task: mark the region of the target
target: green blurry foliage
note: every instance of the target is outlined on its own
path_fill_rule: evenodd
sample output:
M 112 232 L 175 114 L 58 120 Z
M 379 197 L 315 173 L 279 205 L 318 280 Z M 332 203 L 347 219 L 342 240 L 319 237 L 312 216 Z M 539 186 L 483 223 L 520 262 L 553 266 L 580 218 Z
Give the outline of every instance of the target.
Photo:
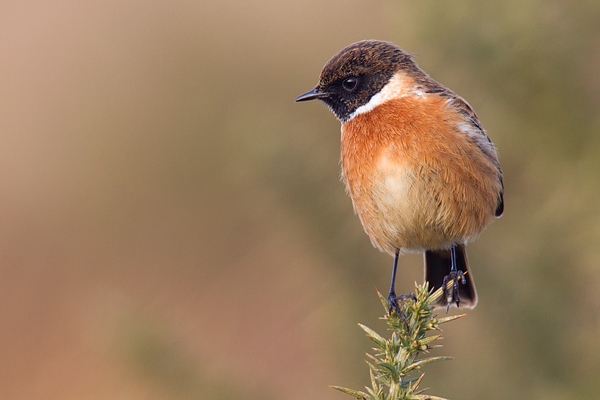
M 506 183 L 506 214 L 468 248 L 482 298 L 469 331 L 461 329 L 450 344 L 463 352 L 460 368 L 433 366 L 441 369 L 429 378 L 434 386 L 448 385 L 448 398 L 500 398 L 523 397 L 568 398 L 586 396 L 599 390 L 594 375 L 600 365 L 600 346 L 589 340 L 599 327 L 598 263 L 599 213 L 596 204 L 600 188 L 600 142 L 598 138 L 600 85 L 594 67 L 599 67 L 600 11 L 597 3 L 556 1 L 481 3 L 472 1 L 416 3 L 401 0 L 366 6 L 357 3 L 328 5 L 296 25 L 284 26 L 274 17 L 258 32 L 254 22 L 231 17 L 237 29 L 204 44 L 199 77 L 210 77 L 210 86 L 204 86 L 203 106 L 209 104 L 197 129 L 209 143 L 197 153 L 216 163 L 204 166 L 219 187 L 224 180 L 234 187 L 226 207 L 239 201 L 240 213 L 261 197 L 255 191 L 269 190 L 287 211 L 298 216 L 303 226 L 311 232 L 311 246 L 324 255 L 337 274 L 337 279 L 353 293 L 348 305 L 362 321 L 373 315 L 374 306 L 368 299 L 372 283 L 385 286 L 392 260 L 370 247 L 339 181 L 338 153 L 339 123 L 321 106 L 292 103 L 294 97 L 315 85 L 322 65 L 340 48 L 356 40 L 372 37 L 390 39 L 416 55 L 417 62 L 435 78 L 462 95 L 472 104 L 499 150 Z M 402 284 L 421 278 L 421 257 L 403 258 Z M 334 354 L 347 366 L 348 349 L 362 349 L 359 335 L 340 341 Z

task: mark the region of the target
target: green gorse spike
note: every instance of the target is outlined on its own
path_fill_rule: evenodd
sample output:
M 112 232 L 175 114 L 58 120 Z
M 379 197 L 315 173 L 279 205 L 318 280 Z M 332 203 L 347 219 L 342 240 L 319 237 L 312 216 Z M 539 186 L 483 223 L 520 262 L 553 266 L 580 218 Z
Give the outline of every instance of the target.
M 346 388 L 337 386 L 329 386 L 331 387 L 342 392 L 350 395 L 358 399 L 365 399 L 369 398 L 367 393 Z
M 379 347 L 384 348 L 385 348 L 386 344 L 386 340 L 381 336 L 375 332 L 375 331 L 364 325 L 359 323 L 358 325 L 366 332 L 368 337 L 376 343 Z
M 439 318 L 433 314 L 433 303 L 443 295 L 441 288 L 432 293 L 427 282 L 422 285 L 415 284 L 415 299 L 408 299 L 400 305 L 406 319 L 394 312 L 389 315 L 387 300 L 381 293 L 377 293 L 386 313 L 383 318 L 386 322 L 391 333 L 390 338 L 386 338 L 365 325 L 358 324 L 376 345 L 374 349 L 374 354 L 367 354 L 371 380 L 371 387 L 366 387 L 366 392 L 358 391 L 337 386 L 332 387 L 358 399 L 371 400 L 446 400 L 440 397 L 423 394 L 424 389 L 419 388 L 424 375 L 420 371 L 422 367 L 434 362 L 453 359 L 447 356 L 421 357 L 432 349 L 441 346 L 433 344 L 443 336 L 438 333 L 433 335 L 429 333 L 441 331 L 440 325 L 457 319 L 465 315 L 450 316 Z

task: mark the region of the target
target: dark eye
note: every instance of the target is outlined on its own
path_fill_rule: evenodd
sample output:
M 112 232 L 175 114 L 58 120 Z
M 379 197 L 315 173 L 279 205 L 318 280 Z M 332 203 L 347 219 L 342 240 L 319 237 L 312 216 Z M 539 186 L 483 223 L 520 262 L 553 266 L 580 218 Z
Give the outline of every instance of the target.
M 342 86 L 346 91 L 350 92 L 354 91 L 357 88 L 358 84 L 358 78 L 355 77 L 351 77 L 346 79 L 342 82 Z

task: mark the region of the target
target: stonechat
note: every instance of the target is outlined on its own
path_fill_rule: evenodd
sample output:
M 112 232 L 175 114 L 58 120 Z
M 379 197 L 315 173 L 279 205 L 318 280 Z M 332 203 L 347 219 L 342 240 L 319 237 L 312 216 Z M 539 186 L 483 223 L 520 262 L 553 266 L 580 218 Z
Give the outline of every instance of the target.
M 477 302 L 477 294 L 466 256 L 465 245 L 477 237 L 492 220 L 503 213 L 503 178 L 496 150 L 471 106 L 462 98 L 427 75 L 415 62 L 411 56 L 393 43 L 374 40 L 364 40 L 345 47 L 325 64 L 315 88 L 299 96 L 295 101 L 322 100 L 341 122 L 341 159 L 342 177 L 356 213 L 374 246 L 394 256 L 392 276 L 388 298 L 389 310 L 400 312 L 398 301 L 405 297 L 395 294 L 395 280 L 399 254 L 406 252 L 424 252 L 425 279 L 433 290 L 443 286 L 445 294 L 434 306 L 448 308 L 452 303 L 458 307 L 473 308 Z M 446 289 L 449 280 L 455 281 L 450 289 Z

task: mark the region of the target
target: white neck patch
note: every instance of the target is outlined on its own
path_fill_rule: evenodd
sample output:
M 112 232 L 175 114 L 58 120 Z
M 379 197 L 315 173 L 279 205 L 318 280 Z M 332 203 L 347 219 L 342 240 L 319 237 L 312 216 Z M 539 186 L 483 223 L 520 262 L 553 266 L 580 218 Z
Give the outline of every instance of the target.
M 420 91 L 416 91 L 413 86 L 413 80 L 407 77 L 405 73 L 400 71 L 393 75 L 389 82 L 365 104 L 359 107 L 351 114 L 346 122 L 351 120 L 358 115 L 369 112 L 378 106 L 392 99 L 401 97 L 409 94 L 414 95 L 423 95 L 424 93 Z

